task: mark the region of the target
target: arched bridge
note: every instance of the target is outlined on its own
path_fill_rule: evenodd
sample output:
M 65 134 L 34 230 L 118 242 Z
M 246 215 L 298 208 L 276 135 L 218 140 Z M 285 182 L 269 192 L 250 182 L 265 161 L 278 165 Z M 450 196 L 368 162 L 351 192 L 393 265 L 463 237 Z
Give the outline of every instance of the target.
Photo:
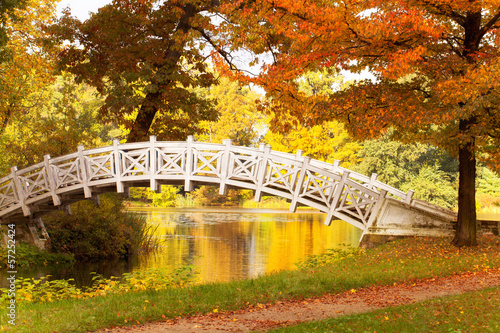
M 285 198 L 291 202 L 291 211 L 295 211 L 298 206 L 308 206 L 326 213 L 325 223 L 329 225 L 335 219 L 343 220 L 361 229 L 366 233 L 394 235 L 412 234 L 414 228 L 427 229 L 433 223 L 432 228 L 448 234 L 453 228 L 449 221 L 455 220 L 455 213 L 414 199 L 412 190 L 406 193 L 378 181 L 376 173 L 369 177 L 341 167 L 337 160 L 333 165 L 303 156 L 300 151 L 296 155 L 274 151 L 268 146 L 257 148 L 234 146 L 229 139 L 222 144 L 195 142 L 191 136 L 184 142 L 170 142 L 158 141 L 152 136 L 149 142 L 120 144 L 117 139 L 112 146 L 90 149 L 79 147 L 77 152 L 56 158 L 45 156 L 44 161 L 21 170 L 12 167 L 10 175 L 0 179 L 0 219 L 2 224 L 35 221 L 42 222 L 38 219 L 46 213 L 80 200 L 94 198 L 100 193 L 114 191 L 121 193 L 127 191 L 129 187 L 148 187 L 159 192 L 161 184 L 184 185 L 187 191 L 200 184 L 218 185 L 223 195 L 229 187 L 255 190 L 255 200 L 259 202 L 263 193 Z M 411 223 L 407 221 L 410 214 Z

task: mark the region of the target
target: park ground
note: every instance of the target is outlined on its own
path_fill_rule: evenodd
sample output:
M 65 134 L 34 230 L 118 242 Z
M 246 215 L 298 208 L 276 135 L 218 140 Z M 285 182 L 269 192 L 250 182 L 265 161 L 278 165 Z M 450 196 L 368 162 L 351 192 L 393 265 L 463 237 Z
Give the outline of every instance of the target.
M 492 236 L 480 237 L 480 245 L 475 248 L 455 248 L 448 245 L 446 239 L 407 239 L 385 245 L 361 255 L 349 256 L 341 261 L 332 263 L 319 256 L 310 260 L 304 269 L 307 275 L 317 276 L 306 282 L 307 278 L 302 277 L 300 283 L 323 285 L 310 295 L 308 291 L 270 301 L 251 302 L 246 306 L 230 309 L 220 301 L 208 311 L 172 317 L 163 316 L 160 320 L 124 327 L 109 327 L 99 331 L 116 333 L 135 332 L 244 332 L 277 330 L 287 332 L 450 332 L 458 333 L 473 332 L 500 332 L 500 326 L 500 263 L 498 254 L 500 238 Z M 335 281 L 332 287 L 323 286 L 329 283 L 322 280 L 325 267 Z M 275 293 L 286 292 L 277 288 Z M 351 283 L 358 278 L 360 283 Z M 364 316 L 362 320 L 357 316 Z
M 372 332 L 392 331 L 391 319 L 402 316 L 398 314 L 390 316 L 381 311 L 386 308 L 398 309 L 401 305 L 412 304 L 446 296 L 452 296 L 500 286 L 500 269 L 470 273 L 460 274 L 442 278 L 432 278 L 390 285 L 362 288 L 338 294 L 327 294 L 323 296 L 299 300 L 291 300 L 283 301 L 273 304 L 260 304 L 236 311 L 219 312 L 215 311 L 209 314 L 178 318 L 124 328 L 106 329 L 100 332 L 116 333 L 137 332 L 159 333 L 164 332 L 206 332 L 204 333 L 266 331 L 306 322 L 310 322 L 369 312 L 381 318 L 382 323 L 388 322 Z M 319 330 L 312 322 L 308 327 L 298 328 L 299 331 Z M 428 328 L 420 329 L 409 324 L 408 331 L 423 332 Z M 448 332 L 468 332 L 460 330 L 448 330 Z M 460 323 L 460 318 L 456 317 L 456 323 Z M 500 290 L 496 290 L 497 298 Z M 437 321 L 442 320 L 436 315 Z

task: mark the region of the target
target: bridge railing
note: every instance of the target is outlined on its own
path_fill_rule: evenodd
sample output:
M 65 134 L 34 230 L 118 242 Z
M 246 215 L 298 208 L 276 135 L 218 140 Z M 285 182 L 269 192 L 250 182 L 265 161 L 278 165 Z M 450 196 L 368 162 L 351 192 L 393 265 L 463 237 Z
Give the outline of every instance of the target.
M 5 220 L 17 212 L 30 217 L 36 210 L 36 206 L 43 204 L 55 207 L 65 203 L 66 197 L 83 193 L 87 199 L 102 187 L 116 186 L 116 192 L 122 192 L 129 186 L 149 186 L 154 190 L 159 190 L 161 184 L 184 184 L 186 190 L 191 190 L 194 184 L 219 184 L 221 194 L 230 186 L 255 190 L 255 197 L 258 202 L 263 193 L 283 197 L 291 201 L 291 210 L 295 210 L 298 205 L 306 205 L 328 213 L 326 223 L 330 223 L 333 218 L 339 218 L 363 229 L 370 223 L 387 194 L 410 204 L 413 192 L 405 193 L 380 182 L 375 175 L 368 177 L 341 167 L 338 162 L 331 164 L 304 157 L 301 153 L 291 154 L 273 151 L 268 145 L 257 148 L 233 146 L 229 139 L 222 144 L 195 142 L 191 136 L 186 142 L 157 141 L 153 136 L 149 142 L 119 144 L 118 139 L 110 146 L 85 150 L 81 145 L 76 153 L 54 158 L 46 155 L 43 162 L 21 170 L 12 169 L 11 174 L 0 179 L 0 219 Z

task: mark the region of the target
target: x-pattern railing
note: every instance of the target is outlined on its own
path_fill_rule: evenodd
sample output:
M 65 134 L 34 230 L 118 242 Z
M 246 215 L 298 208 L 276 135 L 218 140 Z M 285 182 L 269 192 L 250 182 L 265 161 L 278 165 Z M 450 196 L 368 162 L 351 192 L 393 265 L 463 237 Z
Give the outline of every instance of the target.
M 75 160 L 57 165 L 58 164 L 52 164 L 49 166 L 52 170 L 52 173 L 56 175 L 55 179 L 57 188 L 61 188 L 65 186 L 79 182 L 81 178 L 79 166 L 79 160 L 75 158 Z
M 340 175 L 337 180 L 328 177 L 324 175 L 319 175 L 315 174 L 308 170 L 306 170 L 306 181 L 304 184 L 302 193 L 299 195 L 302 197 L 308 197 L 316 199 L 316 200 L 328 203 L 329 208 L 331 203 L 334 191 L 340 179 Z
M 179 152 L 172 152 L 164 151 L 160 149 L 156 149 L 158 156 L 157 169 L 156 173 L 164 175 L 183 175 L 185 172 L 185 165 L 186 161 L 185 156 L 185 151 L 183 150 Z
M 93 180 L 94 179 L 100 179 L 106 177 L 110 177 L 114 176 L 112 166 L 114 157 L 112 153 L 103 156 L 99 156 L 93 157 L 89 156 L 85 156 L 85 160 L 89 166 L 89 179 Z M 85 169 L 84 172 L 88 172 Z M 78 179 L 81 181 L 83 179 Z
M 22 170 L 12 169 L 10 175 L 0 179 L 0 219 L 5 223 L 18 216 L 31 217 L 37 214 L 37 205 L 56 207 L 64 204 L 68 194 L 83 193 L 86 198 L 115 186 L 117 192 L 123 192 L 130 186 L 149 186 L 155 190 L 159 189 L 158 184 L 177 184 L 184 180 L 185 190 L 190 190 L 194 184 L 220 183 L 220 192 L 224 193 L 229 186 L 255 190 L 257 201 L 263 193 L 283 197 L 290 200 L 293 212 L 299 204 L 309 206 L 327 213 L 326 224 L 330 223 L 333 218 L 342 219 L 362 229 L 367 229 L 388 194 L 411 205 L 413 192 L 405 193 L 377 181 L 375 175 L 368 177 L 340 167 L 338 162 L 331 164 L 304 157 L 301 153 L 293 154 L 272 151 L 270 147 L 263 145 L 259 148 L 253 148 L 233 146 L 230 140 L 225 140 L 224 144 L 212 144 L 195 142 L 191 136 L 186 142 L 161 142 L 152 137 L 149 142 L 120 144 L 116 139 L 112 146 L 86 150 L 80 146 L 78 152 L 57 158 L 46 156 L 43 162 Z

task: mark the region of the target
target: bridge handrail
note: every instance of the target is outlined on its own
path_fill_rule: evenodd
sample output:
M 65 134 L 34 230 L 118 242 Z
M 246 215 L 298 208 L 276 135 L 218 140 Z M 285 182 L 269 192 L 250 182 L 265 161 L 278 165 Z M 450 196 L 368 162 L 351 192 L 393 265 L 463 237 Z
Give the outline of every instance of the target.
M 315 160 L 310 164 L 319 165 L 326 169 L 333 166 L 335 172 L 342 174 L 348 172 L 351 178 L 359 182 L 366 184 L 370 184 L 370 188 L 377 188 L 382 189 L 405 202 L 410 203 L 413 195 L 413 191 L 410 191 L 407 193 L 395 188 L 388 185 L 376 179 L 377 174 L 374 174 L 370 177 L 340 166 L 339 163 L 340 161 L 336 160 L 333 165 L 327 162 Z M 374 181 L 372 181 L 372 177 L 376 177 Z
M 363 184 L 367 184 L 371 188 L 377 188 L 382 189 L 386 191 L 395 197 L 398 198 L 407 203 L 411 203 L 413 192 L 412 190 L 407 193 L 390 186 L 376 179 L 377 175 L 375 173 L 370 177 L 340 166 L 340 161 L 336 159 L 333 164 L 327 162 L 314 159 L 309 163 L 325 170 L 332 171 L 336 173 L 342 174 L 346 172 L 349 173 L 349 177 L 354 180 Z M 281 156 L 295 156 L 295 155 L 288 153 L 276 151 L 272 151 L 272 153 Z M 300 159 L 302 156 L 301 151 L 297 155 Z
M 156 141 L 156 137 L 151 137 L 150 141 L 120 144 L 116 139 L 110 146 L 86 149 L 81 146 L 77 152 L 54 158 L 46 155 L 44 161 L 20 170 L 13 167 L 10 174 L 0 178 L 0 217 L 17 209 L 22 209 L 24 216 L 30 215 L 29 205 L 33 204 L 42 199 L 52 198 L 54 206 L 61 205 L 61 194 L 82 188 L 86 198 L 91 195 L 91 187 L 108 185 L 116 183 L 117 191 L 122 192 L 124 188 L 124 182 L 150 180 L 152 189 L 157 181 L 178 180 L 184 179 L 188 190 L 192 181 L 221 183 L 221 191 L 228 185 L 245 187 L 256 191 L 256 200 L 264 192 L 285 197 L 291 200 L 293 208 L 300 202 L 322 210 L 330 210 L 334 213 L 358 216 L 349 223 L 367 224 L 367 217 L 361 214 L 369 214 L 374 207 L 378 197 L 389 193 L 398 199 L 411 205 L 413 190 L 406 193 L 391 187 L 377 180 L 375 175 L 369 177 L 339 166 L 338 160 L 333 164 L 302 156 L 301 152 L 294 154 L 273 151 L 268 145 L 257 148 L 233 146 L 229 139 L 222 144 L 195 142 L 192 137 L 185 141 Z M 353 198 L 349 198 L 349 190 L 353 196 L 363 192 L 361 203 L 352 202 Z M 170 157 L 176 161 L 169 160 L 171 170 L 156 170 L 160 164 L 165 165 Z

